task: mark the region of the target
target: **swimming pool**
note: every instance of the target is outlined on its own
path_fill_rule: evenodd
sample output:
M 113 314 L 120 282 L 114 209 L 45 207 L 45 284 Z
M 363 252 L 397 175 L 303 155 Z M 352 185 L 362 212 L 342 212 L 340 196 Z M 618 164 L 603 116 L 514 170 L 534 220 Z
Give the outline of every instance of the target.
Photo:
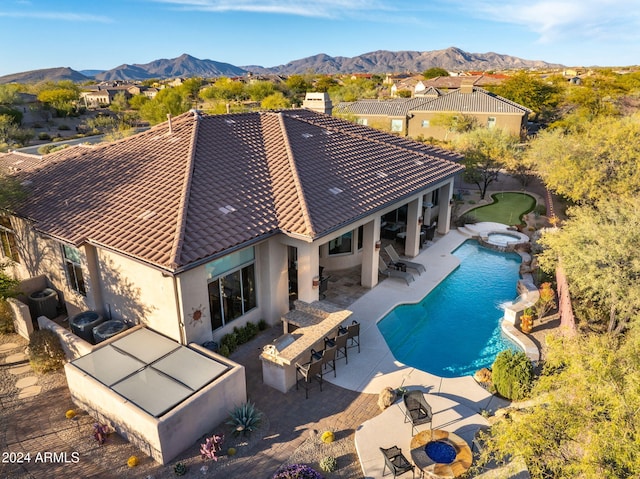
M 418 303 L 397 306 L 378 322 L 378 327 L 396 359 L 405 364 L 442 377 L 456 377 L 474 374 L 479 368 L 491 366 L 498 352 L 505 349 L 517 347 L 502 336 L 499 323 L 503 316 L 501 304 L 516 297 L 516 288 L 521 260 L 519 254 L 497 252 L 481 246 L 474 240 L 468 240 L 453 252 L 460 260 L 460 266 L 455 270 Z

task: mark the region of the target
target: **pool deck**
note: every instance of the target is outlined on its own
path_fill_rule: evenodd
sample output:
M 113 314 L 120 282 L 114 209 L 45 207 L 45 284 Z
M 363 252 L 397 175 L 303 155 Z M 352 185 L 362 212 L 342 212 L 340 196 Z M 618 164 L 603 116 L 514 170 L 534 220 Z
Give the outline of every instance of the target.
M 354 349 L 349 349 L 349 364 L 345 365 L 340 361 L 337 378 L 327 375 L 326 380 L 341 387 L 360 392 L 377 394 L 386 387 L 397 388 L 419 389 L 427 393 L 427 400 L 434 410 L 433 427 L 453 432 L 471 444 L 474 434 L 480 426 L 488 424 L 480 412 L 497 410 L 509 403 L 490 394 L 470 376 L 455 378 L 443 378 L 400 363 L 393 356 L 377 327 L 376 323 L 398 304 L 418 302 L 436 286 L 459 265 L 459 260 L 451 252 L 471 237 L 453 229 L 411 260 L 425 265 L 426 273 L 415 275 L 415 281 L 408 286 L 404 281 L 388 278 L 348 306 L 353 313 L 352 318 L 360 322 L 361 354 Z M 355 432 L 355 443 L 365 478 L 382 478 L 383 462 L 379 447 L 398 446 L 410 458 L 411 425 L 404 422 L 404 407 L 399 400 L 393 405 L 377 416 L 361 425 Z M 491 223 L 485 226 L 495 231 L 495 224 Z

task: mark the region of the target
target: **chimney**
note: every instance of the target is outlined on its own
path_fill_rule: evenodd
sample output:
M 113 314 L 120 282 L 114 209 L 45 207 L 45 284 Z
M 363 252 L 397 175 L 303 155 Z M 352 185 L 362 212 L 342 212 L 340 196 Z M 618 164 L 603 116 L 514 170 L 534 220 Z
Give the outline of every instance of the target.
M 303 108 L 329 115 L 333 114 L 332 113 L 332 103 L 328 93 L 310 92 L 305 94 L 305 98 L 302 105 Z
M 468 94 L 473 93 L 474 79 L 463 79 L 461 83 L 460 89 L 460 93 L 464 94 Z

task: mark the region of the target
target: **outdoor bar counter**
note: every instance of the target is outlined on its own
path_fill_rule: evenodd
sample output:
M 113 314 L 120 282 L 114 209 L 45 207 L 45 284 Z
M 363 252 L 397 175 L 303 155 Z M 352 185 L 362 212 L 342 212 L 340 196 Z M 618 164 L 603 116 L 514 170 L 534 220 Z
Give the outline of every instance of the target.
M 263 381 L 270 386 L 285 393 L 295 385 L 296 379 L 295 363 L 303 364 L 310 360 L 311 348 L 320 351 L 324 348 L 324 337 L 333 337 L 339 326 L 351 316 L 352 312 L 321 302 L 306 303 L 301 301 L 295 301 L 294 305 L 295 309 L 290 311 L 281 318 L 285 335 L 278 338 L 271 344 L 265 346 L 260 356 L 262 363 Z

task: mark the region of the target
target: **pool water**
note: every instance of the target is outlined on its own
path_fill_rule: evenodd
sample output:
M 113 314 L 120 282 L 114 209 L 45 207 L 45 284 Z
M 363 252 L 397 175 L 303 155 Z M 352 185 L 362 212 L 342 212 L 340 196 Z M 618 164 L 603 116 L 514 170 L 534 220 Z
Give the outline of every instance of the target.
M 503 311 L 500 305 L 515 298 L 521 258 L 518 254 L 498 252 L 481 246 L 474 240 L 468 240 L 452 253 L 460 259 L 460 266 L 455 270 L 418 303 L 397 306 L 378 322 L 378 327 L 396 359 L 409 366 L 443 377 L 456 377 L 474 374 L 478 369 L 491 366 L 497 354 L 504 349 L 516 349 L 515 345 L 502 336 L 500 327 Z

